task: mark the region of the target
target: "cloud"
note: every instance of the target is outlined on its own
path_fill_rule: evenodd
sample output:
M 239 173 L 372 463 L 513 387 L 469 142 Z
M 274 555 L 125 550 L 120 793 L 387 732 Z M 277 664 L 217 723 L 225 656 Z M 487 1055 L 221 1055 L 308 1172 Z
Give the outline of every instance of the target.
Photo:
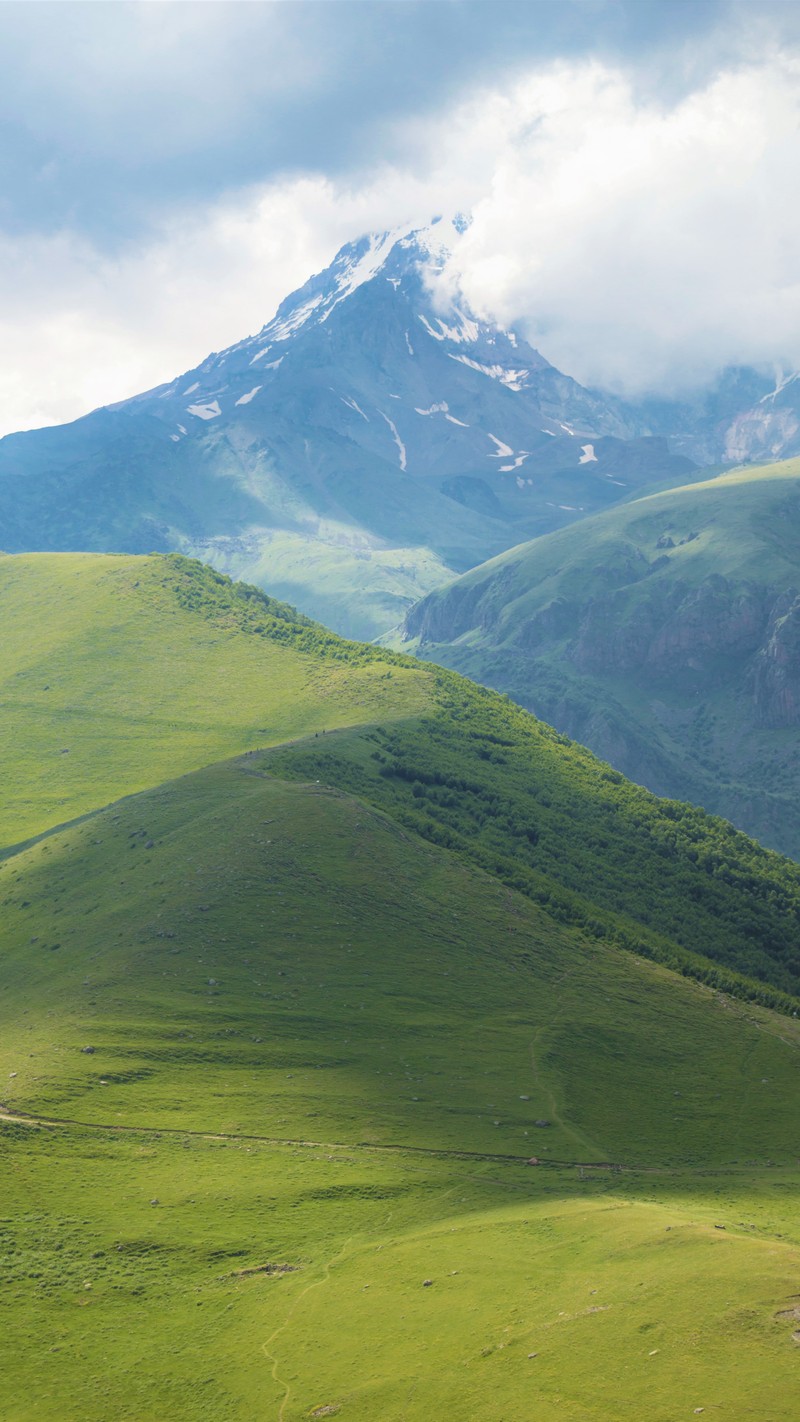
M 414 116 L 433 122 L 470 90 L 511 85 L 524 70 L 566 56 L 602 55 L 607 62 L 635 64 L 659 87 L 694 83 L 700 70 L 721 62 L 741 31 L 738 0 L 496 0 L 319 0 L 209 0 L 205 3 L 95 3 L 45 0 L 29 5 L 0 0 L 0 225 L 7 231 L 54 231 L 68 225 L 107 249 L 190 204 L 218 202 L 245 187 L 313 170 L 342 181 L 381 162 L 403 163 L 403 122 Z M 759 10 L 785 27 L 796 7 L 764 0 Z
M 473 207 L 474 220 L 445 276 L 450 294 L 458 288 L 477 311 L 520 325 L 549 359 L 581 380 L 634 394 L 649 390 L 676 391 L 706 380 L 726 364 L 800 363 L 800 196 L 792 177 L 800 167 L 800 66 L 796 57 L 779 54 L 761 65 L 736 68 L 672 104 L 638 97 L 629 76 L 601 65 L 560 66 L 529 77 L 509 93 L 493 95 L 458 120 L 464 137 L 473 128 L 496 158 L 488 189 Z
M 475 219 L 447 273 L 447 291 L 459 290 L 478 310 L 524 328 L 547 357 L 580 379 L 626 391 L 671 390 L 707 378 L 728 362 L 800 364 L 799 201 L 792 179 L 798 167 L 798 65 L 792 49 L 767 30 L 739 31 L 733 60 L 712 75 L 696 53 L 669 86 L 653 80 L 646 63 L 578 58 L 517 63 L 456 88 L 435 112 L 423 103 L 375 108 L 385 131 L 344 162 L 300 172 L 282 170 L 256 182 L 231 180 L 159 204 L 149 175 L 147 222 L 113 231 L 81 221 L 79 198 L 58 223 L 0 219 L 0 432 L 62 421 L 165 381 L 262 326 L 285 295 L 330 261 L 340 244 L 366 231 L 426 220 L 435 212 L 471 208 Z M 344 36 L 328 70 L 285 19 L 293 5 L 55 7 L 103 14 L 106 26 L 117 22 L 112 12 L 142 11 L 154 54 L 153 111 L 143 117 L 140 143 L 119 159 L 122 185 L 163 154 L 163 175 L 181 168 L 183 154 L 214 169 L 225 146 L 214 148 L 216 109 L 228 143 L 270 76 L 254 78 L 239 51 L 243 25 L 272 35 L 288 103 L 336 89 L 350 41 Z M 96 154 L 109 163 L 146 99 L 131 80 L 108 133 L 101 121 L 115 102 L 111 77 L 99 95 L 79 97 L 110 43 L 107 36 L 69 79 L 61 148 L 83 153 L 78 108 L 97 115 Z M 205 79 L 216 49 L 220 75 L 200 113 L 180 99 Z M 474 7 L 413 4 L 402 10 L 471 15 Z M 169 124 L 161 94 L 172 64 L 176 111 Z M 236 40 L 225 50 L 224 20 L 233 9 Z M 759 62 L 745 65 L 738 56 L 744 37 Z M 242 105 L 237 107 L 236 65 L 243 65 Z M 128 65 L 141 69 L 142 39 Z M 154 24 L 159 12 L 168 12 L 165 32 Z M 508 28 L 516 7 L 503 7 Z M 325 5 L 332 15 L 353 7 Z M 358 44 L 375 44 L 373 29 Z M 674 20 L 675 4 L 660 10 Z

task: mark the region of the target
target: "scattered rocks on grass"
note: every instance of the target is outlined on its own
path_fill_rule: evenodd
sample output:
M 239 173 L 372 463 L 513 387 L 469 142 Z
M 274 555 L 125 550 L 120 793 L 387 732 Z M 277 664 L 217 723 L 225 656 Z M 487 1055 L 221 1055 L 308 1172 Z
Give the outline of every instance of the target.
M 231 1277 L 242 1278 L 263 1274 L 270 1276 L 286 1274 L 298 1271 L 299 1266 L 287 1263 L 275 1263 L 270 1262 L 257 1266 L 253 1266 L 234 1271 Z
M 800 1306 L 796 1306 L 789 1309 L 779 1311 L 775 1316 L 777 1320 L 781 1320 L 792 1321 L 800 1323 Z M 796 1328 L 792 1334 L 792 1339 L 795 1344 L 800 1344 L 800 1328 Z

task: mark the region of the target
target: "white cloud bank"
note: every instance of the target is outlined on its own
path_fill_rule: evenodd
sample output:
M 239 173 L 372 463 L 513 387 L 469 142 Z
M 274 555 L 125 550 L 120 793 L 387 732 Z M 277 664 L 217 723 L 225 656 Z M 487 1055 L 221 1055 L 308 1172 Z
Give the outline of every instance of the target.
M 474 205 L 474 222 L 451 265 L 449 278 L 478 310 L 521 325 L 549 359 L 581 380 L 634 393 L 650 389 L 674 390 L 708 378 L 725 364 L 800 363 L 800 66 L 796 59 L 777 56 L 770 62 L 728 73 L 671 107 L 639 100 L 623 75 L 593 65 L 553 70 L 485 103 L 481 130 L 497 133 L 497 160 L 487 193 Z
M 425 218 L 442 209 L 471 208 L 475 217 L 446 274 L 446 290 L 460 289 L 477 311 L 520 326 L 549 359 L 579 379 L 625 391 L 674 390 L 705 379 L 730 362 L 800 365 L 800 70 L 797 59 L 778 52 L 757 64 L 720 74 L 704 88 L 670 103 L 640 97 L 624 73 L 593 63 L 554 66 L 530 75 L 505 92 L 483 92 L 431 124 L 405 126 L 406 167 L 379 167 L 348 187 L 322 177 L 289 179 L 172 221 L 143 244 L 109 257 L 68 231 L 48 239 L 0 237 L 0 433 L 64 420 L 170 378 L 262 326 L 285 294 L 330 260 L 338 246 L 361 232 Z

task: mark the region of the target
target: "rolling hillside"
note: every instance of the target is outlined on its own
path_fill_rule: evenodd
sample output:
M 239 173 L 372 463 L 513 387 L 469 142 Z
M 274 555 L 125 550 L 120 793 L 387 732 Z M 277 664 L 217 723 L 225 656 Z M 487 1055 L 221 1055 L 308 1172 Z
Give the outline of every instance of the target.
M 1 772 L 5 789 L 0 826 L 0 843 L 14 843 L 121 796 L 252 747 L 325 729 L 423 709 L 431 677 L 410 663 L 387 675 L 388 664 L 365 649 L 343 656 L 340 641 L 255 589 L 241 590 L 197 563 L 166 557 L 47 555 L 0 557 L 0 604 L 3 620 Z
M 0 1411 L 9 1422 L 279 1418 L 429 1419 L 430 1415 L 607 1422 L 666 1422 L 700 1408 L 743 1420 L 754 1399 L 767 1422 L 791 1422 L 796 1359 L 798 1026 L 787 991 L 798 972 L 800 870 L 697 811 L 655 799 L 496 694 L 379 649 L 344 642 L 262 595 L 181 559 L 47 556 L 2 559 L 0 609 L 15 631 L 0 714 L 11 789 L 0 862 L 2 1189 L 0 1308 L 6 1342 Z
M 401 645 L 504 691 L 659 794 L 690 800 L 730 819 L 762 841 L 797 857 L 800 853 L 797 738 L 800 713 L 797 649 L 800 517 L 800 462 L 792 459 L 635 500 L 577 526 L 524 545 L 475 570 L 419 604 L 408 617 Z

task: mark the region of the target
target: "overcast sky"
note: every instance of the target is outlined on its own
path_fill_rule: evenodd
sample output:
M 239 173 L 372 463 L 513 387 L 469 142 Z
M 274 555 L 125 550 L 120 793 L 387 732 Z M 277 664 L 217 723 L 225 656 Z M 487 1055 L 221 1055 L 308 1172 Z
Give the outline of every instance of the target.
M 360 233 L 463 208 L 475 217 L 447 277 L 447 291 L 460 293 L 478 310 L 524 328 L 546 356 L 579 378 L 626 392 L 681 389 L 734 362 L 800 366 L 800 4 L 723 0 L 272 0 L 224 0 L 220 3 L 50 3 L 0 4 L 0 433 L 67 419 L 165 380 L 262 326 L 283 296 Z

